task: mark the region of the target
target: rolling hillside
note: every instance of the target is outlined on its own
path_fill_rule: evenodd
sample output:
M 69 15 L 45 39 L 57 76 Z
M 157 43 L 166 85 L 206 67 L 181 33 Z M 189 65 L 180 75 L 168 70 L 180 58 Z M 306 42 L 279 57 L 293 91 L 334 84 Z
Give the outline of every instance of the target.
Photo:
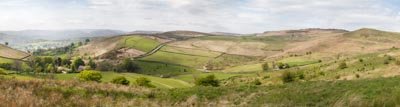
M 89 55 L 93 57 L 101 57 L 104 59 L 115 59 L 132 58 L 143 55 L 159 45 L 171 41 L 175 42 L 168 43 L 158 51 L 151 55 L 138 59 L 140 60 L 161 62 L 169 64 L 173 64 L 205 70 L 217 71 L 221 70 L 225 71 L 227 70 L 239 71 L 230 68 L 240 68 L 240 66 L 247 66 L 258 65 L 266 61 L 269 62 L 274 61 L 287 63 L 298 66 L 316 63 L 319 61 L 331 61 L 340 58 L 349 57 L 360 54 L 374 53 L 382 50 L 386 50 L 400 45 L 397 39 L 390 38 L 399 38 L 398 33 L 387 32 L 370 29 L 362 29 L 351 32 L 337 29 L 301 29 L 299 30 L 271 31 L 259 34 L 255 34 L 239 36 L 232 36 L 218 35 L 189 31 L 174 31 L 150 35 L 141 35 L 119 36 L 103 38 L 93 41 L 87 45 L 79 48 L 78 55 Z M 260 68 L 253 68 L 246 71 L 254 71 Z M 305 53 L 313 53 L 308 55 Z
M 31 55 L 25 52 L 13 49 L 3 45 L 0 45 L 0 58 L 5 59 L 12 59 L 23 60 L 27 60 L 30 56 Z

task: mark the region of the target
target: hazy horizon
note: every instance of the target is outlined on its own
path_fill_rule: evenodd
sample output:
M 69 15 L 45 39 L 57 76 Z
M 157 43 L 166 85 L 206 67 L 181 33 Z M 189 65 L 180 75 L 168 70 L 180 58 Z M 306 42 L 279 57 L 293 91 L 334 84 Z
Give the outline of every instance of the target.
M 258 33 L 266 31 L 295 29 L 316 28 L 355 30 L 361 28 L 372 28 L 390 31 L 400 31 L 400 1 L 394 0 L 333 0 L 329 1 L 311 0 L 306 1 L 290 0 L 239 0 L 235 1 L 223 0 L 217 0 L 213 1 L 209 0 L 198 1 L 192 0 L 56 0 L 0 0 L 0 11 L 3 17 L 0 17 L 0 31 L 39 30 L 63 30 L 86 29 L 109 29 L 127 31 L 145 30 L 154 31 L 189 30 L 203 32 L 220 32 L 243 33 Z

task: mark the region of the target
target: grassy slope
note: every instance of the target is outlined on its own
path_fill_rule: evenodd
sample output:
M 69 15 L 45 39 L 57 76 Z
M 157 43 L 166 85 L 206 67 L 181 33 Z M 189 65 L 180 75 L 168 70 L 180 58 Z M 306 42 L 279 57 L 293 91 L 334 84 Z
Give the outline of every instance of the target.
M 0 45 L 0 56 L 5 57 L 19 59 L 27 56 L 30 55 L 24 52 L 20 51 L 7 47 L 3 45 Z
M 140 87 L 130 87 L 111 84 L 103 84 L 68 81 L 42 81 L 38 80 L 32 81 L 26 81 L 7 79 L 0 79 L 0 92 L 3 92 L 0 96 L 1 101 L 0 106 L 75 106 L 79 105 L 83 106 L 87 105 L 106 106 L 194 106 L 325 106 L 350 106 L 355 107 L 378 106 L 395 106 L 400 104 L 400 88 L 398 84 L 400 81 L 400 77 L 394 77 L 390 78 L 385 78 L 345 81 L 339 81 L 331 82 L 327 81 L 309 82 L 303 82 L 293 83 L 275 86 L 246 86 L 224 87 L 198 87 L 166 90 L 152 89 L 148 89 Z
M 13 61 L 9 59 L 0 58 L 0 63 L 12 63 Z
M 145 77 L 151 80 L 152 82 L 150 83 L 156 86 L 156 87 L 163 88 L 180 88 L 191 87 L 192 85 L 186 82 L 179 80 L 176 79 L 162 78 L 150 76 L 140 74 L 132 73 L 124 73 L 106 72 L 101 72 L 103 77 L 101 81 L 104 82 L 109 82 L 115 77 L 120 76 L 124 76 L 132 83 L 139 77 Z M 56 79 L 63 80 L 76 80 L 78 75 L 79 74 L 57 74 L 56 77 Z
M 185 48 L 175 47 L 165 46 L 167 47 L 164 47 L 160 50 L 164 51 L 178 53 L 186 54 L 195 55 L 201 56 L 212 57 L 216 57 L 221 54 L 220 52 L 216 52 L 204 50 L 192 49 Z
M 197 68 L 201 68 L 212 58 L 207 57 L 195 56 L 180 54 L 165 52 L 160 51 L 150 56 L 145 57 L 140 60 L 156 61 L 170 63 L 183 65 L 192 67 Z
M 133 62 L 137 64 L 140 66 L 140 69 L 138 73 L 142 74 L 151 75 L 159 77 L 167 77 L 179 75 L 184 74 L 188 74 L 197 72 L 201 72 L 197 70 L 192 68 L 180 66 L 170 64 L 158 63 L 152 62 L 138 61 Z
M 158 45 L 160 44 L 160 43 L 152 39 L 146 37 L 140 36 L 128 36 L 124 37 L 125 41 L 122 42 L 126 42 L 124 44 L 125 47 L 129 47 L 137 49 L 145 52 L 149 52 L 150 51 Z

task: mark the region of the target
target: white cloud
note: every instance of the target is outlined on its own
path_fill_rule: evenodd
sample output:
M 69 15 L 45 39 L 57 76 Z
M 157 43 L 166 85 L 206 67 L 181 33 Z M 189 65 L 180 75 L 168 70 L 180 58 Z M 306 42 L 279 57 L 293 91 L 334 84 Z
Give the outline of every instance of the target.
M 17 29 L 58 29 L 81 28 L 104 28 L 130 30 L 163 30 L 161 31 L 183 29 L 209 32 L 216 31 L 247 33 L 262 32 L 268 30 L 293 29 L 312 27 L 333 28 L 340 28 L 352 30 L 364 27 L 371 27 L 386 30 L 400 31 L 399 10 L 387 7 L 378 0 L 302 0 L 210 0 L 89 0 L 85 2 L 77 1 L 71 4 L 64 4 L 67 6 L 54 8 L 43 3 L 36 3 L 29 0 L 22 2 L 17 2 L 6 0 L 8 2 L 0 2 L 0 12 L 4 14 L 0 18 L 0 30 Z M 25 8 L 17 7 L 24 4 Z M 26 13 L 23 15 L 19 12 Z M 54 2 L 49 4 L 55 4 Z

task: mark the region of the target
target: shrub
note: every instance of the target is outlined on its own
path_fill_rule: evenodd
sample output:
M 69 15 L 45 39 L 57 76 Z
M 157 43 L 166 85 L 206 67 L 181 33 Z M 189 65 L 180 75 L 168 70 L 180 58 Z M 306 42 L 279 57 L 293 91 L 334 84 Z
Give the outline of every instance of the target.
M 347 68 L 347 64 L 345 62 L 341 62 L 343 63 L 340 63 L 338 67 L 339 69 L 343 69 Z
M 72 62 L 71 67 L 72 71 L 76 72 L 80 65 L 81 66 L 85 66 L 85 64 L 83 60 L 81 60 L 83 59 L 79 57 L 77 58 Z
M 128 59 L 124 59 L 124 60 L 122 64 L 119 68 L 122 68 L 124 72 L 125 71 L 130 72 L 134 72 L 138 70 L 139 69 L 138 65 L 135 64 L 132 60 Z M 118 69 L 117 71 L 119 71 Z
M 265 64 L 262 64 L 263 71 L 268 71 L 269 70 L 269 66 L 268 63 L 263 63 Z
M 82 71 L 79 75 L 79 79 L 83 81 L 93 81 L 100 82 L 102 77 L 101 73 L 97 71 Z
M 130 81 L 129 81 L 123 76 L 119 76 L 114 78 L 113 78 L 111 82 L 111 83 L 125 85 L 129 85 Z
M 9 73 L 5 70 L 0 68 L 0 75 L 7 75 Z
M 149 83 L 152 82 L 148 79 L 144 77 L 140 77 L 136 79 L 136 83 L 138 86 L 151 87 L 156 87 L 151 84 Z
M 356 78 L 360 78 L 360 75 L 358 74 L 356 74 Z
M 253 81 L 250 83 L 253 85 L 261 85 L 262 84 L 259 79 L 257 79 Z
M 295 74 L 289 71 L 285 71 L 284 73 L 283 71 L 282 77 L 281 77 L 283 82 L 286 83 L 292 82 L 295 81 L 295 76 L 296 78 Z
M 216 79 L 215 75 L 208 75 L 208 76 L 201 78 L 197 79 L 195 82 L 196 86 L 209 86 L 218 87 L 219 85 L 219 80 Z

